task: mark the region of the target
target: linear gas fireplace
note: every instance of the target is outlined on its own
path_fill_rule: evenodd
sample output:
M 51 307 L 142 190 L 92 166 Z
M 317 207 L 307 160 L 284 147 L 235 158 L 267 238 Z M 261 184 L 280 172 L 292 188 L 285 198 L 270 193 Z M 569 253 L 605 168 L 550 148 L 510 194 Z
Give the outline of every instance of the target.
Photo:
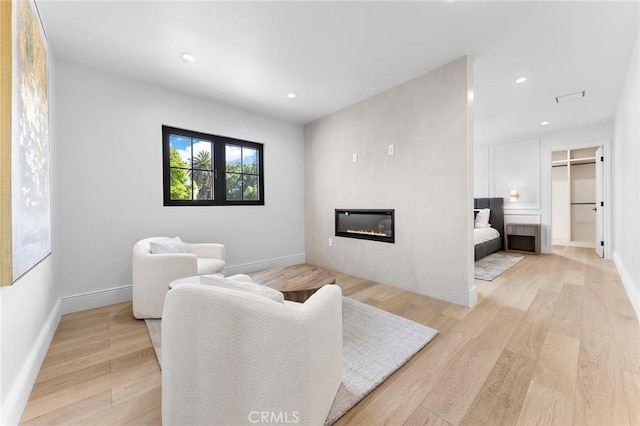
M 335 235 L 337 236 L 378 241 L 391 243 L 395 243 L 394 236 L 394 210 L 366 210 L 362 209 L 352 210 L 335 209 Z

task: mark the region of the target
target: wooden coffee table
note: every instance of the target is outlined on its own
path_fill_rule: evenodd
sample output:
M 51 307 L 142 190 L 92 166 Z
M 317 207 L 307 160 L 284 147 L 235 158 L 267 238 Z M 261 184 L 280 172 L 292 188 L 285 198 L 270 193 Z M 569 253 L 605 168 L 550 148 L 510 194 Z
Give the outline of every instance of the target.
M 282 292 L 286 300 L 303 303 L 305 301 L 321 287 L 328 284 L 335 284 L 336 278 L 327 271 L 319 267 L 308 264 L 299 264 L 287 267 L 267 269 L 250 275 L 254 282 L 276 289 Z

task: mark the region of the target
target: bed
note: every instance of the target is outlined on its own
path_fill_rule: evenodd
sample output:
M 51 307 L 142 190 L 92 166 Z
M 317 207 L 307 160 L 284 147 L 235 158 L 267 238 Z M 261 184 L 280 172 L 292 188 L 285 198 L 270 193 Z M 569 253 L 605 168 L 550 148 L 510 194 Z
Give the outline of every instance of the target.
M 485 209 L 490 209 L 489 223 L 492 228 L 482 229 L 474 229 L 474 240 L 476 240 L 475 247 L 475 262 L 490 254 L 503 249 L 504 245 L 504 210 L 503 206 L 504 202 L 504 198 L 474 198 L 474 210 Z

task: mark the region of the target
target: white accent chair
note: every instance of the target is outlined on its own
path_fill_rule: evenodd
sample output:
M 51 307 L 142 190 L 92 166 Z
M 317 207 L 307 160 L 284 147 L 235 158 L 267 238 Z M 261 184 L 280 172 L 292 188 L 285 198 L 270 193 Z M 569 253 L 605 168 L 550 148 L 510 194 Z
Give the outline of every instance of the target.
M 216 273 L 224 273 L 225 264 L 225 246 L 221 244 L 209 243 L 195 244 L 183 243 L 186 253 L 151 254 L 151 243 L 172 240 L 167 237 L 154 237 L 138 241 L 133 247 L 132 260 L 132 292 L 133 314 L 137 319 L 152 318 L 161 318 L 163 306 L 169 283 L 179 278 L 197 275 Z
M 288 302 L 280 303 L 259 295 L 217 286 L 189 284 L 175 287 L 167 294 L 162 323 L 162 425 L 219 425 L 262 424 L 265 414 L 268 423 L 295 423 L 303 425 L 323 425 L 342 380 L 342 302 L 341 289 L 335 285 L 327 285 L 321 288 L 304 303 Z

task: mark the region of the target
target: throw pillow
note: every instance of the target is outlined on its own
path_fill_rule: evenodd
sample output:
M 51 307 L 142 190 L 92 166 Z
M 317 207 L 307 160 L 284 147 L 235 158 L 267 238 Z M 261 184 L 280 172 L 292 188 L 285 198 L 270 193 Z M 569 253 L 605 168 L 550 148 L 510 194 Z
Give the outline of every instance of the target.
M 284 305 L 284 297 L 282 292 L 266 286 L 249 281 L 232 280 L 209 275 L 210 276 L 203 275 L 201 278 L 201 283 L 231 289 L 252 293 L 275 301 Z
M 182 241 L 178 236 L 172 239 L 168 238 L 160 241 L 150 242 L 150 248 L 151 254 L 156 254 L 179 253 L 186 253 L 184 245 Z
M 489 222 L 490 214 L 490 209 L 480 209 L 477 214 L 474 221 L 474 228 L 478 229 L 489 228 L 490 226 Z

